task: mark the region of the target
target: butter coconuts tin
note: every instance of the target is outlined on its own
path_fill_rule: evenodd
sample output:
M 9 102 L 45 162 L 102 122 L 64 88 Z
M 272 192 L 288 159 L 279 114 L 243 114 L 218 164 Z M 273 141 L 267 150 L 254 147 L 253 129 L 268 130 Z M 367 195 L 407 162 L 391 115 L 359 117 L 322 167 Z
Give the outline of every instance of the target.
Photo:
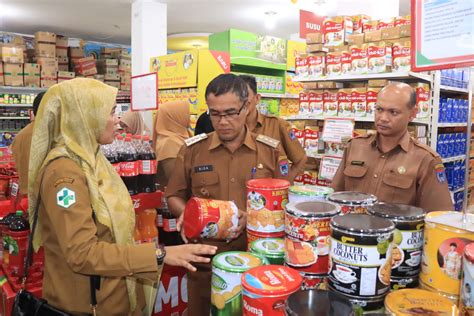
M 330 265 L 328 280 L 328 288 L 348 297 L 352 302 L 362 306 L 363 310 L 375 310 L 383 307 L 384 297 L 390 289 L 391 263 L 393 232 L 396 226 L 389 220 L 369 215 L 361 214 L 336 215 L 331 219 Z
M 418 287 L 419 279 L 419 275 L 421 268 L 421 258 L 423 243 L 424 218 L 425 214 L 423 209 L 408 205 L 384 203 L 379 203 L 368 207 L 369 214 L 391 220 L 395 225 L 392 256 L 391 289 L 396 290 L 402 288 L 414 288 Z
M 301 288 L 302 279 L 298 272 L 293 269 L 284 266 L 276 265 L 267 265 L 251 269 L 246 272 L 242 275 L 243 301 L 243 315 L 250 315 L 255 316 L 270 315 L 274 316 L 281 315 L 285 315 L 285 306 L 287 297 Z
M 359 192 L 345 191 L 340 192 L 335 192 L 328 196 L 328 200 L 337 204 L 341 206 L 342 214 L 355 213 L 363 214 L 367 213 L 367 207 L 373 205 L 377 202 L 377 197 L 373 195 Z
M 235 251 L 221 253 L 215 256 L 212 261 L 211 296 L 211 315 L 216 316 L 238 316 L 242 315 L 241 277 L 243 273 L 249 269 L 269 263 L 264 258 L 252 253 Z

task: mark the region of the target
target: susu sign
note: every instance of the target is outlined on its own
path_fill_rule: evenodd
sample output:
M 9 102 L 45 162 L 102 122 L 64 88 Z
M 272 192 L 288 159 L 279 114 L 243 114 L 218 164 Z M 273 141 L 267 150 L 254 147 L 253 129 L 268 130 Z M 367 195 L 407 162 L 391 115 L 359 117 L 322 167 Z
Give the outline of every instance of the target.
M 313 13 L 308 11 L 300 10 L 300 38 L 306 38 L 306 35 L 309 33 L 323 32 L 323 22 L 325 18 L 324 16 L 319 16 Z

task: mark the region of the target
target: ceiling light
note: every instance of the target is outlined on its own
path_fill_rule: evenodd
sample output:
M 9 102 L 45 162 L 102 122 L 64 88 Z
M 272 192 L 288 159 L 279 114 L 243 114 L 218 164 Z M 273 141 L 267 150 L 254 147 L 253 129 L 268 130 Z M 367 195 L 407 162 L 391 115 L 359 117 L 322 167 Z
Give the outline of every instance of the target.
M 276 26 L 276 14 L 278 14 L 274 11 L 268 11 L 264 13 L 265 15 L 265 20 L 264 22 L 266 29 L 271 30 L 275 28 Z

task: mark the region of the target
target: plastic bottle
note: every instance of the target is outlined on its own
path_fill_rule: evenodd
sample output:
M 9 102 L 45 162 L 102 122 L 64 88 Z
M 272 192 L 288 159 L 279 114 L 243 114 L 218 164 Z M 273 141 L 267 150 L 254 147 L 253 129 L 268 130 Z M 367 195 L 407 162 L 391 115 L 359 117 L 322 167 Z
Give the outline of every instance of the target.
M 8 227 L 11 222 L 15 219 L 16 215 L 16 213 L 12 212 L 3 217 L 0 221 L 0 232 L 1 240 L 0 247 L 2 259 L 5 264 L 8 265 L 9 258 L 8 253 L 8 245 L 6 245 L 4 239 L 7 235 L 8 231 Z M 3 250 L 6 249 L 6 251 Z
M 134 135 L 132 138 L 132 143 L 134 147 L 138 154 L 139 153 L 140 153 L 142 145 L 142 136 L 140 135 Z
M 30 229 L 29 223 L 27 219 L 23 217 L 23 212 L 20 210 L 16 212 L 16 215 L 9 225 L 8 235 L 10 237 L 8 250 L 9 256 L 9 260 L 8 269 L 15 275 L 19 276 L 23 274 L 24 268 L 24 262 L 26 258 L 26 254 L 28 245 L 29 227 Z
M 135 224 L 134 235 L 134 239 L 136 244 L 141 244 L 142 242 L 142 237 L 140 229 L 141 225 L 140 220 L 137 214 L 135 216 Z
M 139 184 L 139 191 L 145 193 L 156 192 L 156 186 L 155 182 L 157 171 L 157 164 L 156 157 L 155 153 L 150 144 L 149 136 L 144 136 L 142 144 L 140 147 L 139 157 L 140 161 L 139 169 L 140 167 L 140 173 L 138 182 Z
M 156 209 L 146 209 L 138 213 L 140 228 L 139 226 L 140 231 L 143 244 L 144 243 L 154 243 L 157 248 L 159 243 L 158 240 L 158 230 L 156 226 Z
M 138 184 L 139 168 L 139 164 L 137 160 L 137 154 L 131 143 L 131 138 L 126 137 L 123 147 L 120 153 L 120 175 L 128 190 L 130 195 L 134 195 L 138 194 Z

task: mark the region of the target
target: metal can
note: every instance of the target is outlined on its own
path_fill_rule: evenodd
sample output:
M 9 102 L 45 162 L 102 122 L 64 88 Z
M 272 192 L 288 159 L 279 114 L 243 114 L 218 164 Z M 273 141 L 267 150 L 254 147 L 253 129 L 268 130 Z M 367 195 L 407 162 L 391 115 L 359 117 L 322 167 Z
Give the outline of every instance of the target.
M 288 198 L 290 203 L 295 203 L 309 201 L 324 201 L 328 195 L 329 195 L 335 191 L 332 188 L 320 186 L 312 185 L 296 185 L 290 187 L 288 193 Z
M 419 289 L 402 289 L 397 291 L 394 291 L 387 295 L 385 301 L 385 309 L 387 314 L 397 316 L 422 315 L 435 315 L 458 316 L 458 308 L 450 300 L 436 293 Z
M 284 315 L 286 300 L 289 295 L 299 290 L 302 282 L 302 279 L 298 272 L 288 267 L 277 265 L 267 265 L 248 270 L 242 275 L 243 301 L 243 315 L 250 315 L 254 316 L 269 315 L 275 316 L 280 315 Z
M 346 296 L 354 303 L 359 304 L 365 310 L 382 308 L 384 297 L 390 289 L 391 261 L 393 234 L 395 226 L 390 220 L 374 216 L 362 214 L 347 214 L 334 216 L 330 223 L 331 230 L 330 255 L 330 267 L 328 279 L 328 285 L 330 289 Z
M 337 293 L 324 290 L 313 289 L 311 290 L 301 290 L 290 295 L 287 300 L 286 309 L 286 316 L 312 316 L 317 315 L 352 316 L 354 315 L 353 309 L 351 303 L 348 299 Z
M 301 277 L 302 276 L 303 280 L 301 288 L 303 290 L 317 289 L 326 290 L 327 288 L 327 274 L 325 275 L 319 275 L 300 272 Z
M 281 179 L 265 179 L 252 179 L 247 182 L 247 229 L 253 231 L 263 233 L 271 233 L 284 231 L 284 208 L 288 201 L 288 189 L 290 185 L 289 181 Z
M 249 269 L 269 263 L 266 260 L 258 255 L 246 252 L 233 251 L 231 252 L 225 252 L 217 255 L 213 258 L 212 263 L 211 294 L 211 315 L 230 316 L 238 316 L 242 315 L 242 296 L 241 277 L 243 273 Z
M 286 205 L 285 220 L 285 263 L 298 271 L 313 274 L 328 274 L 329 252 L 329 243 L 330 231 L 329 224 L 332 217 L 340 213 L 340 207 L 334 203 L 323 201 L 313 201 L 311 202 L 290 203 Z
M 431 212 L 426 215 L 425 220 L 424 243 L 422 258 L 422 267 L 420 275 L 420 283 L 421 287 L 440 294 L 449 298 L 454 302 L 458 302 L 459 300 L 462 259 L 465 246 L 474 240 L 474 214 L 467 214 L 468 221 L 463 223 L 463 214 L 459 212 Z
M 284 239 L 280 238 L 267 238 L 265 239 L 260 239 L 255 241 L 251 243 L 250 248 L 250 252 L 265 257 L 270 264 L 283 265 L 285 252 L 284 251 Z
M 466 246 L 464 251 L 463 268 L 463 276 L 461 280 L 460 299 L 459 303 L 460 315 L 463 316 L 474 316 L 474 242 L 472 242 Z
M 342 214 L 355 213 L 363 214 L 367 213 L 367 207 L 373 205 L 377 202 L 377 198 L 375 195 L 358 192 L 346 191 L 336 192 L 328 196 L 328 200 L 337 204 L 341 206 L 341 210 Z
M 183 221 L 184 233 L 188 239 L 208 238 L 212 238 L 221 240 L 225 240 L 229 238 L 234 230 L 238 228 L 238 209 L 234 202 L 208 199 L 204 199 L 193 197 L 187 203 L 185 207 Z
M 247 250 L 250 251 L 250 249 L 252 242 L 256 241 L 256 240 L 272 238 L 284 238 L 285 236 L 285 232 L 266 233 L 262 233 L 256 232 L 249 230 L 247 230 Z
M 423 243 L 424 213 L 423 209 L 409 205 L 382 203 L 378 203 L 368 207 L 368 213 L 372 215 L 391 220 L 395 225 L 392 254 L 391 288 L 395 290 L 402 288 L 414 288 L 418 287 L 421 264 L 421 258 Z

